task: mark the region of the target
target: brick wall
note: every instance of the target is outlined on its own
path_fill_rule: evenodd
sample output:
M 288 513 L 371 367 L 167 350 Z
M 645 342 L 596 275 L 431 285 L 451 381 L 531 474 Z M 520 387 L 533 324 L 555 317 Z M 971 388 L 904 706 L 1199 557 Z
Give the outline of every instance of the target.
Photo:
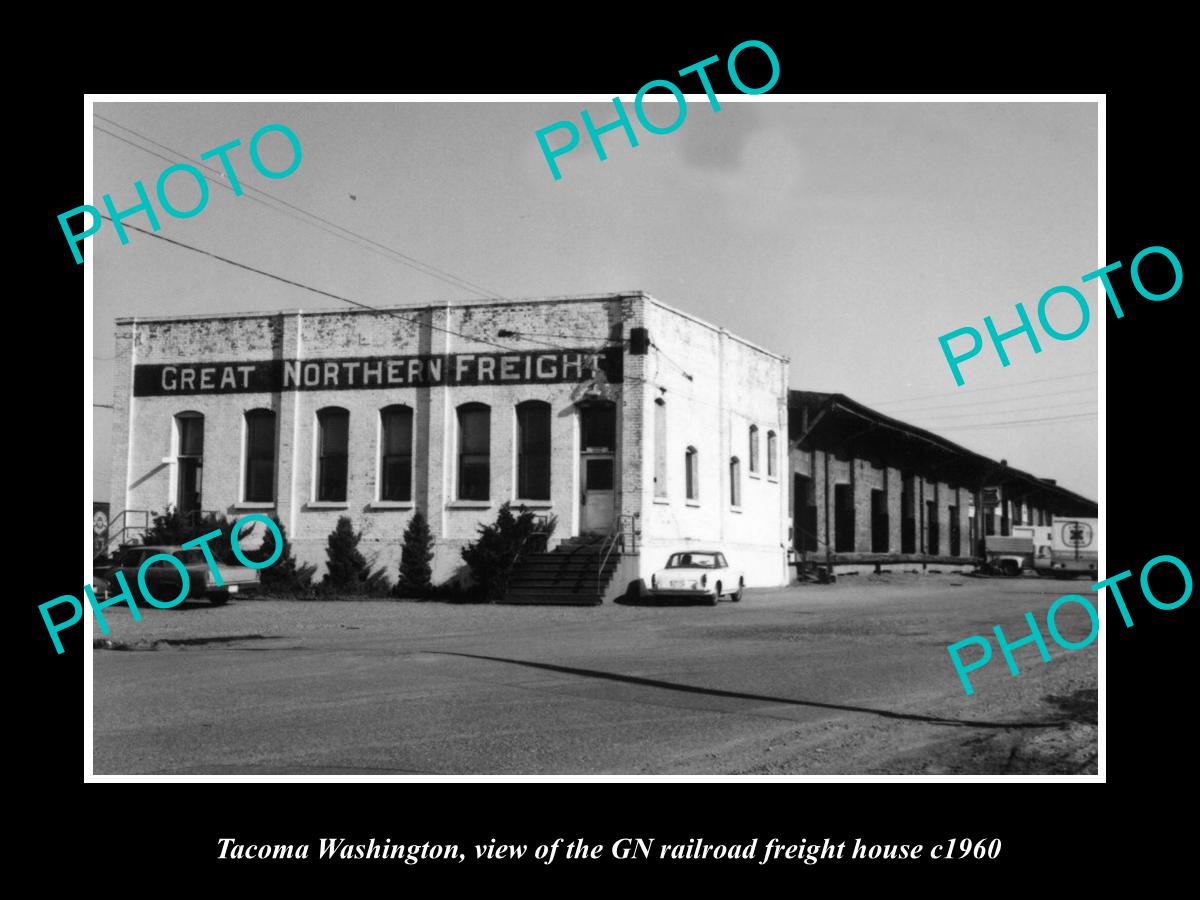
M 736 535 L 748 551 L 771 557 L 772 573 L 758 574 L 762 561 L 754 559 L 756 581 L 780 582 L 784 459 L 781 438 L 776 478 L 766 478 L 767 432 L 786 435 L 786 363 L 638 294 L 590 298 L 401 308 L 394 313 L 351 311 L 216 316 L 118 322 L 113 455 L 114 513 L 125 507 L 160 511 L 176 500 L 178 473 L 175 417 L 183 411 L 202 414 L 205 422 L 202 508 L 237 516 L 251 510 L 278 514 L 287 526 L 298 559 L 324 567 L 326 541 L 339 516 L 348 514 L 364 535 L 359 549 L 394 576 L 403 531 L 415 509 L 425 509 L 435 538 L 435 578 L 442 581 L 461 569 L 460 549 L 476 535 L 478 524 L 493 521 L 502 502 L 518 500 L 516 404 L 533 399 L 551 406 L 551 499 L 527 505 L 558 518 L 557 540 L 578 533 L 581 529 L 579 402 L 609 401 L 615 404 L 618 437 L 615 458 L 617 513 L 639 514 L 644 538 L 651 543 L 723 540 Z M 447 385 L 131 397 L 132 365 L 484 353 L 571 348 L 595 350 L 612 338 L 627 342 L 631 328 L 647 324 L 658 347 L 645 356 L 624 354 L 624 383 L 610 385 L 602 374 L 585 383 Z M 379 500 L 379 410 L 396 403 L 413 409 L 413 502 L 385 504 Z M 468 401 L 490 406 L 490 497 L 484 502 L 457 500 L 457 407 Z M 245 412 L 265 408 L 276 413 L 276 494 L 273 504 L 243 503 Z M 345 502 L 316 501 L 317 411 L 336 406 L 349 412 L 348 484 Z M 670 497 L 662 506 L 653 503 L 653 443 L 647 436 L 648 404 L 665 395 L 671 412 Z M 727 457 L 752 421 L 761 428 L 761 477 L 750 480 L 748 462 L 743 464 L 743 510 L 735 514 L 728 509 Z M 700 501 L 694 507 L 683 502 L 683 448 L 691 443 L 701 452 Z M 692 381 L 665 359 L 686 362 Z

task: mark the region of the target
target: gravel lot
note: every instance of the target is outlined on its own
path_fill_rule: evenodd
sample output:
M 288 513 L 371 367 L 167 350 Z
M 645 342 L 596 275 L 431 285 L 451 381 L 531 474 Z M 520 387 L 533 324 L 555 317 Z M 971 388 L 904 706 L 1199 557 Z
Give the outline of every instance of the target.
M 975 696 L 965 697 L 945 645 L 1000 624 L 1013 640 L 1023 636 L 1023 612 L 1032 610 L 1040 622 L 1056 596 L 1085 589 L 1083 582 L 897 574 L 845 577 L 834 585 L 748 591 L 742 603 L 700 606 L 511 607 L 382 601 L 322 602 L 239 600 L 219 608 L 193 602 L 173 610 L 148 609 L 139 623 L 118 607 L 109 608 L 110 636 L 94 631 L 94 767 L 97 774 L 158 773 L 714 774 L 977 773 L 1096 773 L 1097 647 L 1069 654 L 1047 639 L 1053 660 L 1047 665 L 1030 646 L 1016 652 L 1023 674 L 1011 678 L 997 648 L 991 664 L 974 674 Z M 1063 634 L 1075 640 L 1087 632 L 1086 615 L 1070 604 L 1057 621 Z

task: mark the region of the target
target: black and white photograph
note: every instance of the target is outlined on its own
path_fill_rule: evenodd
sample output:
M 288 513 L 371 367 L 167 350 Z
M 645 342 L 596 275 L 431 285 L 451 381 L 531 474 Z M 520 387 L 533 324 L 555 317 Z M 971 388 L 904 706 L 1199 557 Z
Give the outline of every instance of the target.
M 93 573 L 88 617 L 92 776 L 1097 776 L 1101 553 L 1100 329 L 1110 304 L 1170 293 L 1176 257 L 1161 247 L 1111 275 L 1102 272 L 1099 98 L 796 97 L 764 90 L 773 54 L 752 45 L 709 69 L 715 94 L 693 72 L 616 100 L 377 97 L 179 100 L 97 97 L 91 105 L 91 206 L 61 218 L 65 253 L 85 257 L 91 280 Z M 47 641 L 68 640 L 71 603 L 46 609 Z

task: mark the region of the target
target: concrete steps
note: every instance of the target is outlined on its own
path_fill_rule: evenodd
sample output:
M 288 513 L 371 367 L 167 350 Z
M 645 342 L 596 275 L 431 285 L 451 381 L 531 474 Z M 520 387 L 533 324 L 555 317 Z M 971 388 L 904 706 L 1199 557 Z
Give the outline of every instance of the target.
M 604 536 L 581 536 L 563 541 L 553 552 L 530 554 L 517 565 L 510 577 L 507 595 L 500 602 L 509 604 L 571 605 L 591 606 L 600 604 L 619 562 L 619 552 L 614 550 L 601 565 Z

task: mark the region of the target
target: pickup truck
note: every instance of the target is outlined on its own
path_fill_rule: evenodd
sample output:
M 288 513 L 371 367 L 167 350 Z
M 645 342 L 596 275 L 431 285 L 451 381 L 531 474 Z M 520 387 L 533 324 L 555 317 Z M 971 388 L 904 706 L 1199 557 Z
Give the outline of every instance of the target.
M 146 558 L 161 554 L 171 555 L 183 562 L 189 577 L 189 588 L 186 598 L 206 598 L 213 605 L 223 605 L 233 594 L 243 595 L 256 592 L 260 584 L 258 571 L 238 565 L 217 564 L 217 569 L 223 584 L 218 586 L 202 550 L 198 548 L 184 549 L 178 546 L 147 546 L 139 545 L 126 548 L 118 552 L 111 565 L 94 567 L 93 577 L 105 580 L 109 592 L 120 590 L 114 574 L 120 570 L 132 592 L 138 592 L 137 572 Z M 148 588 L 155 599 L 167 601 L 179 595 L 181 587 L 181 577 L 177 568 L 161 560 L 147 569 L 145 579 Z

